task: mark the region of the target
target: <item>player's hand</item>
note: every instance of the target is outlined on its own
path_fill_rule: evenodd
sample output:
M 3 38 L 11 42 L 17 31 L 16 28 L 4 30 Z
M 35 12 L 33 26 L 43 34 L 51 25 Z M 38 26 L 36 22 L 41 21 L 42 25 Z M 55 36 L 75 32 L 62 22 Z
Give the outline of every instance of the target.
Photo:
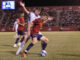
M 20 2 L 20 5 L 24 7 L 24 3 Z
M 48 19 L 50 21 L 54 19 L 53 17 L 49 16 Z
M 25 24 L 27 24 L 26 22 Z
M 25 24 L 20 24 L 23 26 L 25 26 Z
M 13 26 L 12 30 L 14 31 L 15 30 Z

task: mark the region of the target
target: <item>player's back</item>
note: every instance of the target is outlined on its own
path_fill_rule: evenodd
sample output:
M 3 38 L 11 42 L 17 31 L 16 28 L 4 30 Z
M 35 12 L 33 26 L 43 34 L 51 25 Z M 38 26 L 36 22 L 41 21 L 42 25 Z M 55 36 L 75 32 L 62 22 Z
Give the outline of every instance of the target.
M 37 20 L 36 18 L 33 22 L 32 31 L 31 29 L 31 34 L 38 34 L 40 30 L 42 27 L 42 21 L 39 17 Z
M 19 20 L 20 24 L 25 24 L 24 19 L 24 17 L 20 17 Z M 20 25 L 18 26 L 18 30 L 24 30 L 24 26 Z

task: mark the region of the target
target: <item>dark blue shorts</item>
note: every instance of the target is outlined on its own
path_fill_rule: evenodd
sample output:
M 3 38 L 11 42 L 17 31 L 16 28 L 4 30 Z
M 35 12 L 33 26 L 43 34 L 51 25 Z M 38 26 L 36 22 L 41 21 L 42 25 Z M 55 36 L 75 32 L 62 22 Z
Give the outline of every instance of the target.
M 18 30 L 17 34 L 20 35 L 24 35 L 24 31 L 20 30 Z
M 40 42 L 40 40 L 43 35 L 39 34 L 33 34 L 32 36 L 31 34 L 32 41 L 34 37 L 36 37 L 38 41 L 39 40 Z

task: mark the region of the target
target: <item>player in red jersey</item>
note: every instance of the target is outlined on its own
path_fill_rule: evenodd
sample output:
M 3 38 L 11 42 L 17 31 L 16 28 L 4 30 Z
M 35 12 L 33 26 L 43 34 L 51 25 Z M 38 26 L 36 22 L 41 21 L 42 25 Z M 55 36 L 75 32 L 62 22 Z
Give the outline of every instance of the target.
M 40 18 L 40 15 L 39 15 L 41 11 L 41 9 L 39 8 L 34 10 L 36 11 L 32 12 L 31 12 L 27 10 L 22 2 L 20 2 L 20 5 L 23 7 L 27 14 L 29 14 L 29 18 L 28 23 L 27 34 L 23 37 L 25 37 L 23 42 L 21 44 L 19 48 L 16 53 L 16 55 L 19 55 L 20 52 L 24 46 L 26 42 L 28 42 L 29 39 L 28 38 L 30 37 L 30 33 L 32 28 L 32 21 L 33 21 L 38 18 Z M 41 41 L 42 50 L 44 47 L 43 48 L 44 44 L 44 43 Z M 48 17 L 48 20 L 53 20 L 53 18 L 52 17 Z M 42 32 L 41 34 L 40 30 L 38 34 L 42 35 Z M 45 22 L 46 22 L 46 21 L 45 20 Z
M 21 37 L 22 36 L 24 35 L 24 28 L 25 24 L 24 19 L 24 13 L 22 12 L 21 11 L 20 16 L 17 20 L 18 26 L 18 33 L 17 31 L 18 36 L 15 42 L 14 47 L 17 47 L 17 44 L 19 40 Z M 19 41 L 22 42 L 22 41 L 23 40 Z M 23 38 L 24 38 L 24 37 L 23 36 Z
M 45 20 L 47 20 L 48 14 L 47 13 L 43 13 L 41 17 L 41 18 L 36 19 L 31 23 L 33 24 L 32 29 L 30 35 L 32 39 L 32 41 L 28 46 L 26 49 L 25 51 L 24 49 L 23 56 L 26 57 L 27 53 L 38 41 L 39 40 L 40 42 L 40 40 L 44 42 L 44 46 L 43 46 L 42 50 L 45 50 L 47 46 L 48 40 L 46 37 L 41 34 L 39 34 L 39 32 L 42 27 L 43 23 L 45 23 Z

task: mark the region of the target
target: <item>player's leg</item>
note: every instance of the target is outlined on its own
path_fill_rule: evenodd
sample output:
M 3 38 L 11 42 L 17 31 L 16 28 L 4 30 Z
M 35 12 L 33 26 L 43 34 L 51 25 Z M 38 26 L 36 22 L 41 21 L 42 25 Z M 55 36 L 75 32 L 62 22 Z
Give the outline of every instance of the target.
M 27 37 L 27 35 L 24 35 L 22 39 L 21 38 L 22 43 L 21 41 L 21 46 L 19 47 L 23 48 L 25 44 L 26 43 L 27 43 L 30 38 L 31 37 Z
M 21 36 L 19 34 L 17 38 L 16 39 L 16 40 L 14 44 L 14 47 L 17 47 L 17 44 Z
M 20 46 L 24 39 L 25 32 L 22 30 L 21 29 L 20 34 L 22 37 L 19 43 L 17 44 Z
M 18 34 L 16 32 L 15 38 L 19 37 L 18 36 Z
M 45 43 L 46 42 L 42 41 L 41 42 L 42 51 L 44 49 Z M 39 35 L 43 35 L 42 36 L 44 35 L 40 32 L 39 31 Z M 39 40 L 41 38 L 40 36 Z
M 24 40 L 24 37 L 23 35 L 20 41 L 21 44 Z
M 16 29 L 15 27 L 16 36 L 15 34 L 16 39 L 18 36 L 17 32 L 18 33 L 17 27 Z
M 47 46 L 48 42 L 48 39 L 44 36 L 43 36 L 39 39 L 41 40 L 42 50 L 45 50 Z
M 19 47 L 19 48 L 16 53 L 16 55 L 19 55 L 20 51 L 21 51 L 25 44 L 26 43 L 28 42 L 29 38 L 28 39 L 27 35 L 25 35 L 23 40 L 24 40 Z
M 28 46 L 25 51 L 25 52 L 30 50 L 31 46 L 32 47 L 38 42 L 36 37 L 34 37 L 33 40 Z
M 34 37 L 33 40 L 24 51 L 23 54 L 24 57 L 26 57 L 27 52 L 38 42 L 36 37 Z
M 47 46 L 48 40 L 46 37 L 41 34 L 38 34 L 37 37 L 38 40 L 41 40 L 42 50 L 45 50 Z
M 28 35 L 27 34 L 25 35 L 24 35 L 20 42 L 24 42 L 27 43 L 30 38 L 26 36 Z
M 27 43 L 30 38 L 31 37 L 26 37 L 26 34 L 23 39 L 22 37 L 23 40 L 21 44 L 21 48 L 23 48 L 26 43 Z
M 21 31 L 21 35 L 23 36 L 20 41 L 21 42 L 23 42 L 25 33 L 24 31 Z
M 18 29 L 17 35 L 18 33 L 18 37 L 17 37 L 15 42 L 14 47 L 17 47 L 17 44 L 19 40 L 21 37 L 22 32 L 19 30 Z

